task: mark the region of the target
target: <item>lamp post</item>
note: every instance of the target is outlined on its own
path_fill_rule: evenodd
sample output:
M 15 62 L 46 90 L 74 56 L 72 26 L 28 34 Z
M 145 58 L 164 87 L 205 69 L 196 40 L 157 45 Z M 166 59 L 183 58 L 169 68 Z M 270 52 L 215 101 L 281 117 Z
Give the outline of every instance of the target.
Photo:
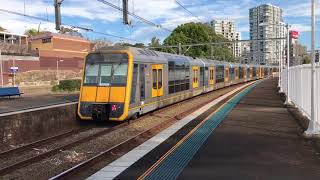
M 309 136 L 316 135 L 320 135 L 320 127 L 317 123 L 316 111 L 317 101 L 315 100 L 316 96 L 315 85 L 315 42 L 315 25 L 316 19 L 315 14 L 316 4 L 315 0 L 312 0 L 311 15 L 311 24 L 312 28 L 311 39 L 311 47 L 312 55 L 311 74 L 311 118 L 309 123 L 308 128 L 305 132 L 306 135 Z
M 276 24 L 260 23 L 259 26 L 266 26 L 270 25 L 274 26 L 285 27 L 287 31 L 287 37 L 286 35 L 287 45 L 287 61 L 290 62 L 289 55 L 290 44 L 289 41 L 290 41 L 289 36 L 289 28 L 290 28 L 289 24 L 286 25 L 282 23 L 280 24 Z M 281 93 L 283 92 L 283 88 L 281 84 L 281 83 L 283 79 L 282 74 L 283 67 L 285 64 L 285 63 L 282 57 L 279 58 L 279 64 L 278 62 L 279 68 L 279 75 L 278 86 L 280 87 L 279 92 Z M 287 101 L 290 102 L 292 101 L 289 99 L 288 99 L 289 95 L 289 80 L 288 78 L 287 81 L 287 96 L 286 103 L 287 105 Z M 280 44 L 281 47 L 282 46 L 282 38 L 284 39 L 285 37 L 278 37 L 276 38 L 281 38 L 280 43 Z M 288 76 L 289 74 L 289 64 L 288 62 L 287 70 Z M 280 46 L 280 48 L 280 50 L 282 49 Z M 289 78 L 289 76 L 287 77 Z
M 287 72 L 286 70 L 287 76 L 287 94 L 285 104 L 287 105 L 291 104 L 290 93 L 290 76 L 289 78 L 290 72 L 289 73 L 290 67 L 290 40 L 289 27 L 290 29 L 289 24 L 286 25 L 287 33 Z
M 56 68 L 57 66 L 56 73 L 57 83 L 59 86 L 59 62 L 63 62 L 65 60 L 57 60 L 56 65 L 57 65 Z

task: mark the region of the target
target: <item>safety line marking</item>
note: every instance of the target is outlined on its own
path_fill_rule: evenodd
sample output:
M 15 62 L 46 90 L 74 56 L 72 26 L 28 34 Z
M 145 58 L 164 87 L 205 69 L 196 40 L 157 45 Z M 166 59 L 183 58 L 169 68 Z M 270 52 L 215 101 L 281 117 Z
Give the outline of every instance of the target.
M 245 95 L 253 89 L 258 83 L 257 83 L 250 86 L 238 93 L 226 102 L 204 120 L 200 123 L 164 155 L 155 163 L 142 175 L 137 179 L 157 179 L 161 178 L 168 179 L 176 179 L 183 170 L 186 165 L 191 161 L 193 157 L 203 144 L 207 138 L 211 135 L 214 130 L 225 118 L 229 113 L 238 103 L 242 98 Z M 198 144 L 192 142 L 191 138 L 199 136 L 199 138 L 195 140 Z M 188 143 L 193 145 L 189 146 L 183 143 Z M 189 148 L 191 149 L 185 149 L 184 147 Z M 185 155 L 188 154 L 188 156 Z
M 140 159 L 170 137 L 190 122 L 205 112 L 209 109 L 235 93 L 255 83 L 256 82 L 251 82 L 235 89 L 219 97 L 182 119 L 172 125 L 168 128 L 159 133 L 153 137 L 127 153 L 100 170 L 91 176 L 87 178 L 93 180 L 100 179 L 104 179 L 106 180 L 115 178 Z
M 46 106 L 45 106 L 34 108 L 21 110 L 9 112 L 1 113 L 0 116 L 1 117 L 13 115 L 24 113 L 36 111 L 48 109 L 60 107 L 65 106 L 77 104 L 79 102 L 72 102 L 68 103 L 62 103 Z

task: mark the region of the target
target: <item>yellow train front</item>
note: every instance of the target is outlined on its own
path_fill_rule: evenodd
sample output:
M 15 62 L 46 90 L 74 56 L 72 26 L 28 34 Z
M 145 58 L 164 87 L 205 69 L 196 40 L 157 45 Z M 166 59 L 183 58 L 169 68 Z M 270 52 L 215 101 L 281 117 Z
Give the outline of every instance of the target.
M 205 59 L 194 58 L 144 49 L 129 47 L 109 47 L 104 49 L 91 53 L 86 57 L 77 114 L 80 119 L 85 120 L 108 121 L 106 120 L 121 121 L 132 118 L 186 99 L 221 88 L 228 86 L 262 78 L 266 76 L 270 75 L 268 66 L 248 65 L 237 64 Z
M 128 108 L 131 89 L 130 90 L 131 85 L 132 63 L 132 55 L 129 51 L 123 50 L 112 50 L 102 52 L 100 51 L 91 53 L 86 57 L 83 78 L 79 100 L 78 111 L 78 116 L 84 120 L 125 120 L 128 114 Z

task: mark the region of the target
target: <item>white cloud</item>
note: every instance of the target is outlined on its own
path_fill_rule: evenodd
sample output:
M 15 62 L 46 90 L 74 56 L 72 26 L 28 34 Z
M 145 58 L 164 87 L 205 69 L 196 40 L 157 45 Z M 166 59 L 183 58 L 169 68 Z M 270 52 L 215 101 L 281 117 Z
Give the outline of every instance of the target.
M 22 34 L 26 31 L 25 30 L 33 28 L 38 29 L 39 25 L 40 27 L 40 29 L 44 31 L 48 31 L 55 32 L 55 24 L 53 23 L 40 23 L 39 21 L 33 20 L 27 20 L 25 19 L 14 15 L 9 18 L 8 18 L 7 14 L 0 13 L 0 26 L 4 27 L 5 28 L 10 32 L 18 34 Z
M 296 24 L 291 24 L 291 30 L 295 30 L 301 32 L 310 32 L 311 30 L 311 29 L 310 25 Z
M 72 22 L 72 24 L 93 28 L 103 32 L 112 32 L 117 35 L 126 36 L 146 42 L 149 42 L 151 37 L 155 36 L 163 38 L 170 33 L 162 29 L 146 25 L 138 20 L 132 18 L 135 28 L 129 30 L 120 25 L 122 20 L 122 16 L 121 12 L 110 7 L 96 0 L 67 0 L 63 2 L 61 10 L 63 22 Z M 241 0 L 237 1 L 225 0 L 216 0 L 212 1 L 202 0 L 179 0 L 183 5 L 194 14 L 200 18 L 204 22 L 214 19 L 227 19 L 234 20 L 238 26 L 235 31 L 244 32 L 249 32 L 249 8 L 259 5 L 258 1 L 250 0 Z M 191 15 L 184 10 L 173 0 L 129 0 L 129 11 L 133 12 L 138 15 L 169 29 L 174 29 L 177 25 L 193 21 L 197 21 L 197 18 Z M 39 21 L 11 15 L 4 13 L 0 13 L 0 25 L 16 33 L 23 33 L 25 29 L 34 28 L 38 27 Z M 46 18 L 47 14 L 53 21 L 54 15 L 53 0 L 26 0 L 26 13 L 35 16 Z M 295 1 L 287 6 L 283 6 L 285 17 L 305 17 L 310 16 L 310 3 L 302 2 L 298 0 L 292 0 Z M 2 5 L 1 8 L 22 13 L 24 12 L 23 0 L 0 0 Z M 297 23 L 292 28 L 302 31 L 309 31 L 308 26 Z M 54 31 L 54 23 L 42 23 L 41 28 Z M 108 2 L 121 6 L 121 0 L 105 0 Z

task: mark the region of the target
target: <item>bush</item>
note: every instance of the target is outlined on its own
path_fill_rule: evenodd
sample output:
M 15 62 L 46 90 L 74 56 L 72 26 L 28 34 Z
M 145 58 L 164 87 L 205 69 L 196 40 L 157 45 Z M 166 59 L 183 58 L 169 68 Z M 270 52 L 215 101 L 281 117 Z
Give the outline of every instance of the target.
M 79 79 L 75 79 L 71 80 L 63 80 L 59 81 L 59 85 L 56 85 L 52 87 L 52 91 L 54 92 L 63 91 L 67 91 L 69 92 L 76 91 L 80 90 L 81 82 L 81 80 Z

